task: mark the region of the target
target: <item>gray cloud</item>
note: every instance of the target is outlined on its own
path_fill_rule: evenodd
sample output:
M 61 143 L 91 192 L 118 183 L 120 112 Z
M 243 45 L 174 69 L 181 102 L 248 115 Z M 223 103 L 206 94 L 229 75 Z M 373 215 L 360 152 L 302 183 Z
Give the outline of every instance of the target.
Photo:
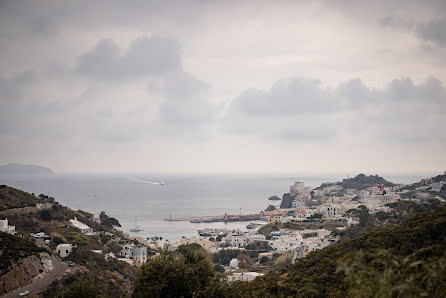
M 381 89 L 373 89 L 368 87 L 359 79 L 353 79 L 332 89 L 321 86 L 317 81 L 305 79 L 290 80 L 286 85 L 281 81 L 268 91 L 248 90 L 232 102 L 223 121 L 224 128 L 231 133 L 257 135 L 285 139 L 294 141 L 312 139 L 328 139 L 342 135 L 372 133 L 375 137 L 388 139 L 410 141 L 419 140 L 446 139 L 446 132 L 437 130 L 445 125 L 444 116 L 446 109 L 446 89 L 438 79 L 431 77 L 416 85 L 410 78 L 395 79 Z
M 119 48 L 113 40 L 107 39 L 99 41 L 95 48 L 79 57 L 76 70 L 79 74 L 98 79 L 127 79 L 137 76 L 142 76 L 161 75 L 173 71 L 177 71 L 181 69 L 181 54 L 180 47 L 177 41 L 170 38 L 156 36 L 154 37 L 141 37 L 133 41 L 130 47 L 121 56 Z
M 29 71 L 17 75 L 12 77 L 2 77 L 0 73 L 0 82 L 1 100 L 5 105 L 5 101 L 11 101 L 18 100 L 23 98 L 24 89 L 30 85 L 35 79 L 37 75 L 33 72 Z
M 418 36 L 424 40 L 429 41 L 442 46 L 446 45 L 446 16 L 445 18 L 437 19 L 432 20 L 426 23 L 416 25 L 415 30 Z
M 332 111 L 336 106 L 336 102 L 334 102 L 327 91 L 321 87 L 321 82 L 317 80 L 302 78 L 298 78 L 290 80 L 282 80 L 275 83 L 268 92 L 254 89 L 250 89 L 242 93 L 234 102 L 230 107 L 242 113 L 257 115 L 292 115 L 315 112 L 318 113 Z
M 4 106 L 0 113 L 1 133 L 28 136 L 45 135 L 49 130 L 63 132 L 68 136 L 78 130 L 83 131 L 93 139 L 116 142 L 130 142 L 146 138 L 152 134 L 163 136 L 179 135 L 188 137 L 193 135 L 202 139 L 209 135 L 208 127 L 214 124 L 218 110 L 216 105 L 209 101 L 210 85 L 196 78 L 182 69 L 181 50 L 178 42 L 173 39 L 158 36 L 148 38 L 143 36 L 134 40 L 122 55 L 121 50 L 112 39 L 103 39 L 91 50 L 80 56 L 75 69 L 64 66 L 49 68 L 47 72 L 37 77 L 34 72 L 26 72 L 10 78 L 0 78 L 0 98 Z M 83 86 L 84 91 L 76 95 L 66 95 L 54 91 L 50 98 L 41 98 L 32 91 L 25 92 L 34 85 L 40 86 L 42 79 L 70 81 Z M 111 94 L 115 90 L 133 83 L 136 78 L 140 83 L 136 85 L 136 92 L 144 97 L 124 97 L 106 101 L 103 94 Z M 153 100 L 153 94 L 160 96 L 159 104 L 145 104 Z M 120 102 L 130 102 L 127 110 L 122 110 Z M 145 116 L 145 114 L 158 115 L 158 122 Z M 80 121 L 73 130 L 73 117 Z M 26 119 L 19 122 L 13 119 Z M 18 102 L 22 98 L 27 98 L 22 102 Z M 47 130 L 52 125 L 56 128 Z

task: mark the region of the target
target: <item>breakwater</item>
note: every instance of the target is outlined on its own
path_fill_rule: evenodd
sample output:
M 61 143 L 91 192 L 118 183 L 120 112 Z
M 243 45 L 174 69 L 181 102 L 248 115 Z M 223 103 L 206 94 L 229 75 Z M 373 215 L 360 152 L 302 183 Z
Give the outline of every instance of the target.
M 260 220 L 263 215 L 261 214 L 234 215 L 230 215 L 226 214 L 225 215 L 211 216 L 207 216 L 179 217 L 170 217 L 163 219 L 166 221 L 188 221 L 192 223 L 199 223 L 222 222 L 228 222 L 243 221 Z

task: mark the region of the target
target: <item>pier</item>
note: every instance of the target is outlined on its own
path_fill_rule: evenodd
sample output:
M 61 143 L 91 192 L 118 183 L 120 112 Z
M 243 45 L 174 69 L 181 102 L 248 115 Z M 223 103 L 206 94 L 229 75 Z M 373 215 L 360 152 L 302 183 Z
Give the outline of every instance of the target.
M 221 222 L 228 222 L 243 221 L 260 220 L 260 218 L 264 215 L 260 214 L 235 215 L 231 215 L 225 214 L 226 215 L 210 216 L 204 216 L 182 217 L 170 217 L 163 219 L 166 221 L 188 221 L 192 223 L 200 223 Z

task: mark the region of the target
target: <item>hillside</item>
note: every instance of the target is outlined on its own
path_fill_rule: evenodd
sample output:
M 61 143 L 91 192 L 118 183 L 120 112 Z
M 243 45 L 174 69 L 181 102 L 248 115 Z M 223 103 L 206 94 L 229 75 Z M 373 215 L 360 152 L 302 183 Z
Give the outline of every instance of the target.
M 383 185 L 387 187 L 390 187 L 395 185 L 382 177 L 381 177 L 377 175 L 372 175 L 368 176 L 363 174 L 359 174 L 353 178 L 345 179 L 344 178 L 342 182 L 338 183 L 339 184 L 345 189 L 364 189 L 372 185 L 382 184 Z
M 324 249 L 315 251 L 288 268 L 279 272 L 257 279 L 252 283 L 242 285 L 244 295 L 248 297 L 280 297 L 284 296 L 317 297 L 373 296 L 382 297 L 416 297 L 420 296 L 441 297 L 446 291 L 446 207 L 440 207 L 433 211 L 416 215 L 397 226 L 377 230 L 373 230 L 345 243 L 332 245 Z
M 5 165 L 0 165 L 0 174 L 11 175 L 23 174 L 27 175 L 44 174 L 54 174 L 54 173 L 51 169 L 38 165 L 29 165 L 14 163 L 10 163 Z
M 107 216 L 103 211 L 100 215 L 99 222 L 94 221 L 93 214 L 80 210 L 72 210 L 56 202 L 54 198 L 43 195 L 36 196 L 4 185 L 0 187 L 0 206 L 4 209 L 0 210 L 0 219 L 8 218 L 10 225 L 16 226 L 16 231 L 26 239 L 6 234 L 0 238 L 0 259 L 1 263 L 0 272 L 0 283 L 2 282 L 1 278 L 11 265 L 21 258 L 33 257 L 36 248 L 31 239 L 30 233 L 43 232 L 52 237 L 49 246 L 53 251 L 59 243 L 71 243 L 77 246 L 66 259 L 75 262 L 80 269 L 79 273 L 50 286 L 44 297 L 58 296 L 59 292 L 71 283 L 84 278 L 93 279 L 98 292 L 106 297 L 121 296 L 126 296 L 131 286 L 131 281 L 136 274 L 136 269 L 128 264 L 113 258 L 105 259 L 104 254 L 110 252 L 118 253 L 122 248 L 118 241 L 124 237 L 122 232 L 115 230 L 112 226 L 119 226 L 119 222 L 115 218 Z M 76 218 L 97 232 L 94 236 L 85 235 L 71 224 L 70 220 Z M 98 254 L 91 250 L 100 250 L 105 253 Z
M 28 207 L 31 206 L 35 206 L 40 201 L 36 197 L 31 194 L 25 192 L 14 188 L 9 187 L 5 185 L 0 185 L 0 211 L 8 209 Z

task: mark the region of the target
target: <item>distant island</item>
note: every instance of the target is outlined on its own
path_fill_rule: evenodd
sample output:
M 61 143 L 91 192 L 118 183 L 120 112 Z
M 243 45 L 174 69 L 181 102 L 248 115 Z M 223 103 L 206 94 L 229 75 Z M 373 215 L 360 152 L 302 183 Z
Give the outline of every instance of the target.
M 25 174 L 29 175 L 44 174 L 54 174 L 54 173 L 51 169 L 38 165 L 30 165 L 15 163 L 9 163 L 5 165 L 0 165 L 0 174 L 9 174 L 7 175 L 16 174 Z

